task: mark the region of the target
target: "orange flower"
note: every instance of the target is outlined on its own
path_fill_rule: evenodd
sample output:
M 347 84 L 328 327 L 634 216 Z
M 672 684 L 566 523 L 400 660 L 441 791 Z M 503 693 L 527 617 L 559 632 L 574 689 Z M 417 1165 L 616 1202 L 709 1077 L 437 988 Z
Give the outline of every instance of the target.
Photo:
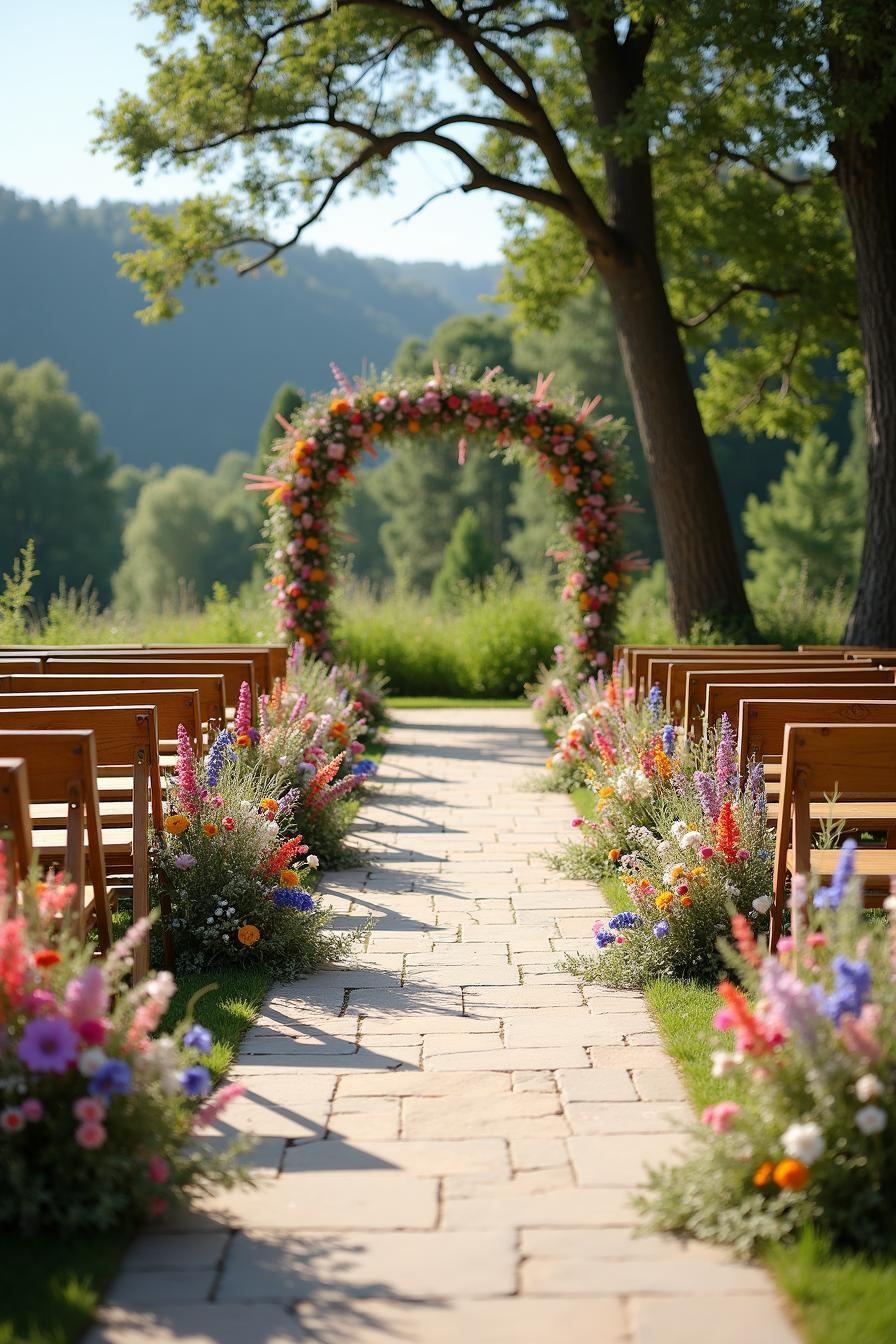
M 42 969 L 47 969 L 59 963 L 61 959 L 60 955 L 55 949 L 41 949 L 35 952 L 34 957 L 35 964 Z
M 163 823 L 164 830 L 169 834 L 174 835 L 182 834 L 189 826 L 189 818 L 183 814 L 172 814 L 167 817 Z
M 752 1177 L 752 1181 L 754 1185 L 760 1188 L 766 1186 L 773 1176 L 775 1169 L 774 1164 L 770 1161 L 766 1161 L 759 1166 Z
M 299 876 L 293 869 L 284 869 L 279 872 L 278 878 L 278 882 L 281 887 L 295 888 L 299 886 Z
M 318 550 L 320 543 L 318 537 L 310 536 L 305 539 L 305 548 L 311 550 Z
M 605 473 L 601 478 L 602 484 L 607 487 L 609 487 L 613 485 L 615 481 L 615 477 L 609 473 Z
M 310 580 L 315 583 L 320 582 L 327 576 L 324 570 L 318 567 L 315 567 L 311 569 L 309 576 Z
M 797 1160 L 788 1158 L 780 1162 L 775 1166 L 773 1174 L 774 1181 L 780 1188 L 797 1191 L 802 1190 L 808 1182 L 810 1174 L 808 1166 Z
M 608 853 L 608 859 L 612 862 L 617 862 L 621 856 L 621 851 L 617 848 L 613 848 Z
M 239 942 L 245 946 L 251 946 L 257 942 L 261 936 L 259 929 L 255 925 L 248 924 L 240 927 L 237 934 Z
M 350 404 L 346 398 L 337 398 L 330 402 L 330 412 L 337 415 L 346 413 L 350 408 Z
M 277 800 L 273 798 L 263 798 L 259 803 L 259 807 L 269 813 L 271 820 L 279 809 L 279 804 Z
M 251 743 L 251 737 L 246 733 L 237 735 L 235 742 L 236 746 L 241 747 L 248 747 Z
M 619 580 L 619 576 L 613 571 L 608 571 L 603 576 L 603 583 L 610 587 L 614 588 L 618 586 Z
M 655 906 L 659 909 L 664 909 L 673 902 L 674 898 L 672 891 L 663 891 L 655 898 Z
M 380 390 L 373 393 L 372 397 L 373 401 L 379 403 L 386 395 L 385 391 Z
M 681 897 L 681 904 L 683 907 L 687 907 L 691 906 L 692 902 L 690 896 L 686 895 Z
M 202 829 L 207 836 L 212 837 L 218 834 L 219 828 L 214 822 L 208 822 L 203 824 Z
M 306 597 L 299 597 L 296 601 L 296 605 L 299 610 L 306 610 L 310 605 L 310 599 Z
M 378 421 L 371 422 L 369 429 L 369 433 L 373 436 L 377 436 L 382 433 L 383 427 L 382 423 Z
M 415 432 L 419 431 L 420 425 L 419 421 L 415 419 L 410 419 L 407 423 L 407 430 L 410 432 Z

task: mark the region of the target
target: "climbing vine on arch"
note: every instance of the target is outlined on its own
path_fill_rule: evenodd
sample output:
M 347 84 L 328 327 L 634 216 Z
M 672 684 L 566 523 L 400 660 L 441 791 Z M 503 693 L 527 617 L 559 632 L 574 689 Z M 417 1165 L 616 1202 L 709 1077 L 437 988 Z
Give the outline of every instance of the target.
M 376 456 L 377 444 L 403 437 L 459 434 L 459 459 L 462 464 L 468 444 L 480 444 L 505 454 L 529 452 L 558 495 L 566 539 L 554 554 L 570 564 L 563 595 L 574 612 L 568 639 L 589 671 L 605 665 L 614 638 L 619 589 L 638 560 L 624 552 L 620 515 L 634 506 L 620 491 L 626 472 L 623 426 L 608 416 L 592 419 L 599 397 L 579 406 L 548 396 L 552 376 L 538 379 L 534 390 L 489 370 L 479 381 L 459 374 L 443 375 L 437 365 L 431 377 L 400 381 L 390 375 L 352 383 L 334 366 L 338 387 L 330 396 L 318 395 L 294 413 L 291 423 L 280 419 L 286 435 L 275 446 L 268 476 L 249 476 L 247 489 L 267 489 L 270 584 L 282 634 L 324 657 L 331 656 L 330 598 L 339 543 L 333 528 L 340 492 L 355 480 L 354 469 L 362 452 Z

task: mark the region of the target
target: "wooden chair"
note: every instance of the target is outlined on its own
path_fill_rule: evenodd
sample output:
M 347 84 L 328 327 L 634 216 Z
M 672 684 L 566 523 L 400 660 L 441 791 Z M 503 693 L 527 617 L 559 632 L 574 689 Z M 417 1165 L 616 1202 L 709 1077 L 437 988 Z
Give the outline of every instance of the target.
M 154 703 L 156 691 L 188 697 L 198 696 L 200 732 L 203 724 L 211 739 L 217 734 L 227 715 L 223 676 L 182 672 L 178 675 L 154 674 L 126 674 L 122 675 L 86 674 L 67 675 L 51 673 L 35 676 L 4 676 L 0 664 L 0 694 L 76 694 L 110 692 L 114 696 L 120 693 L 126 695 L 129 703 L 140 702 Z M 169 740 L 170 720 L 167 727 L 163 727 L 162 711 L 160 707 L 159 733 L 161 743 Z
M 666 676 L 666 702 L 673 715 L 687 724 L 687 698 L 688 678 L 691 673 L 734 672 L 740 671 L 747 672 L 798 671 L 828 668 L 856 670 L 858 666 L 834 655 L 808 656 L 774 654 L 757 659 L 751 658 L 708 659 L 700 658 L 676 660 L 668 664 Z
M 29 872 L 32 861 L 32 848 L 27 771 L 26 763 L 22 758 L 4 757 L 0 760 L 0 837 L 6 842 L 11 884 L 14 889 L 17 882 Z
M 129 880 L 132 890 L 134 922 L 149 914 L 149 817 L 158 831 L 162 828 L 163 810 L 156 711 L 153 705 L 0 709 L 0 730 L 43 730 L 73 728 L 91 730 L 94 736 L 97 773 L 97 803 L 100 819 L 104 871 Z M 44 856 L 59 860 L 64 855 L 66 840 L 60 833 L 59 808 L 51 805 L 32 807 L 32 830 Z M 144 939 L 135 956 L 135 976 L 142 976 L 148 969 L 148 942 Z M 104 798 L 98 778 L 103 768 L 112 775 L 117 798 Z M 117 801 L 124 781 L 131 795 L 129 807 L 123 812 Z
M 65 819 L 64 845 L 59 866 L 76 888 L 73 900 L 75 930 L 84 941 L 91 927 L 96 926 L 100 952 L 105 953 L 111 945 L 111 922 L 102 839 L 97 781 L 97 763 L 94 734 L 88 729 L 58 730 L 60 731 L 0 729 L 0 756 L 23 758 L 27 767 L 31 805 L 49 804 L 60 805 Z M 56 855 L 43 855 L 38 836 L 34 836 L 38 862 L 54 859 Z M 90 891 L 86 886 L 87 859 L 90 865 Z
M 257 688 L 252 660 L 220 659 L 209 656 L 192 661 L 188 659 L 136 656 L 130 655 L 112 659 L 96 657 L 49 657 L 44 660 L 44 671 L 49 674 L 78 675 L 139 675 L 146 676 L 165 675 L 178 677 L 180 685 L 192 685 L 189 679 L 192 674 L 223 676 L 226 706 L 232 710 L 236 707 L 242 682 L 249 682 L 253 705 Z
M 896 825 L 896 724 L 814 724 L 788 724 L 784 735 L 781 783 L 781 805 L 776 838 L 770 945 L 774 949 L 781 932 L 787 875 L 797 873 L 829 878 L 838 864 L 839 850 L 812 849 L 811 804 L 838 795 L 838 803 L 832 808 L 835 818 L 842 802 L 888 804 L 890 821 Z M 865 881 L 865 905 L 881 904 L 896 873 L 896 850 L 889 848 L 858 848 L 855 853 L 855 873 Z
M 784 686 L 848 684 L 855 686 L 872 684 L 885 685 L 895 683 L 896 673 L 858 664 L 845 665 L 841 663 L 832 666 L 776 667 L 765 670 L 690 670 L 686 676 L 683 721 L 691 733 L 702 732 L 708 685 L 742 686 L 748 688 L 758 685 L 778 684 Z
M 734 727 L 739 724 L 740 706 L 743 700 L 786 700 L 795 701 L 816 699 L 847 702 L 856 699 L 867 701 L 896 699 L 896 684 L 883 682 L 861 682 L 790 684 L 771 681 L 747 685 L 710 683 L 706 690 L 704 725 L 716 725 L 725 713 Z

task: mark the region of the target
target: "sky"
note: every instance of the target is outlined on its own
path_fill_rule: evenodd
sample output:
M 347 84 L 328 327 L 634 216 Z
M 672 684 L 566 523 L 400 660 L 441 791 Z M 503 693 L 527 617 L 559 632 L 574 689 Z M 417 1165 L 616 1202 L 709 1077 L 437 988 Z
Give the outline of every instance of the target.
M 91 110 L 101 101 L 111 104 L 120 90 L 143 92 L 147 64 L 136 48 L 154 35 L 150 22 L 133 17 L 131 0 L 0 0 L 0 122 L 6 130 L 0 145 L 0 185 L 43 201 L 73 198 L 88 207 L 103 199 L 149 202 L 170 201 L 196 193 L 199 184 L 191 173 L 148 174 L 141 186 L 116 166 L 114 154 L 91 154 L 90 145 L 98 127 Z M 475 265 L 499 261 L 502 233 L 497 200 L 490 192 L 442 197 L 408 223 L 397 223 L 433 193 L 460 180 L 462 168 L 435 149 L 411 147 L 398 164 L 394 189 L 390 197 L 336 196 L 323 219 L 305 232 L 302 240 L 319 248 L 341 247 L 362 255 L 404 260 L 437 260 Z

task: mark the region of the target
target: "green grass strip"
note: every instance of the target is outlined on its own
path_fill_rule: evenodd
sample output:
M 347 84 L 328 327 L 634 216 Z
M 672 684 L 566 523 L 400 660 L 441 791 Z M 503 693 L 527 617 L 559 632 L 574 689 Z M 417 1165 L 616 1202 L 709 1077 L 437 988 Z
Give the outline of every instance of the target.
M 485 699 L 430 696 L 390 696 L 387 703 L 390 709 L 431 709 L 526 708 L 527 702 L 524 698 L 512 699 Z

